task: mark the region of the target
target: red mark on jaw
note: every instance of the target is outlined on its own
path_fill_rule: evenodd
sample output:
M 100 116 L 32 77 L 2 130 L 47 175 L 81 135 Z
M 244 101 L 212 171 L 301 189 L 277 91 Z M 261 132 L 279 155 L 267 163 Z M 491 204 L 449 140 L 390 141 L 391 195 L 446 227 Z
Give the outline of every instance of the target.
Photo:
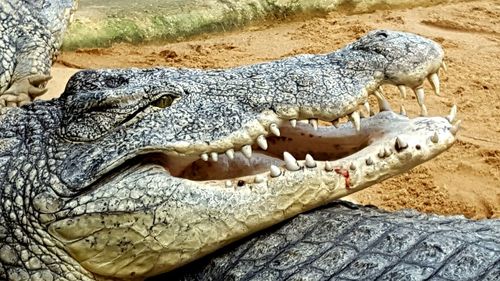
M 350 178 L 349 171 L 347 169 L 341 168 L 335 168 L 335 172 L 340 175 L 342 175 L 345 179 L 345 181 L 346 189 L 349 190 L 351 185 L 350 182 Z

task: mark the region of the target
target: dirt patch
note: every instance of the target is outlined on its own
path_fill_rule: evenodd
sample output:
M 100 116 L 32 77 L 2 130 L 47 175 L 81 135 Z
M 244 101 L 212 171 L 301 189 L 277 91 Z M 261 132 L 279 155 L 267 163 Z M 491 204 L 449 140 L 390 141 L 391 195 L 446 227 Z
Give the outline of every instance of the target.
M 136 46 L 119 43 L 108 49 L 80 50 L 76 52 L 66 52 L 61 55 L 54 71 L 59 88 L 53 88 L 51 96 L 59 94 L 68 76 L 76 70 L 63 65 L 81 68 L 101 68 L 165 66 L 211 68 L 222 68 L 261 62 L 301 53 L 323 53 L 337 49 L 374 28 L 386 28 L 413 32 L 436 40 L 444 46 L 449 70 L 442 78 L 444 97 L 433 96 L 427 86 L 427 103 L 431 115 L 446 115 L 452 104 L 458 104 L 459 118 L 464 121 L 456 145 L 435 159 L 404 174 L 355 194 L 354 199 L 363 204 L 371 204 L 390 210 L 413 208 L 421 211 L 442 214 L 461 214 L 473 218 L 500 218 L 500 79 L 500 5 L 495 1 L 473 1 L 468 3 L 445 4 L 432 7 L 403 10 L 381 11 L 368 14 L 350 15 L 334 12 L 324 17 L 291 21 L 273 22 L 219 35 L 204 36 L 190 41 L 158 45 Z M 410 116 L 416 116 L 419 108 L 413 96 L 402 102 L 395 87 L 385 87 L 388 98 L 394 109 L 404 104 Z

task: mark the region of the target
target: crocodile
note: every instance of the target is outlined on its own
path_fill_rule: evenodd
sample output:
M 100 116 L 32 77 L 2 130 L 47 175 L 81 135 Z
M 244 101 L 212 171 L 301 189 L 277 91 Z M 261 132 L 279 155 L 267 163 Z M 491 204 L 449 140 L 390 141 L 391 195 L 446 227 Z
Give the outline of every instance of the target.
M 401 173 L 438 155 L 453 145 L 459 127 L 454 106 L 446 117 L 427 117 L 424 99 L 424 81 L 429 80 L 435 92 L 440 93 L 438 70 L 443 67 L 444 52 L 437 43 L 414 34 L 385 30 L 371 32 L 336 52 L 317 55 L 301 55 L 270 62 L 228 69 L 210 70 L 175 68 L 83 70 L 73 75 L 60 98 L 0 109 L 0 278 L 12 280 L 140 280 L 177 269 L 247 236 Z M 396 85 L 404 95 L 407 87 L 414 90 L 423 116 L 412 118 L 392 111 L 379 87 L 385 84 Z M 474 236 L 475 242 L 497 247 L 498 228 L 477 227 L 466 237 Z M 370 97 L 377 102 L 379 110 L 367 103 Z M 332 122 L 332 126 L 325 126 L 319 120 Z M 422 219 L 406 221 L 422 224 Z
M 51 79 L 50 70 L 52 64 L 62 43 L 62 39 L 72 15 L 78 4 L 78 0 L 0 0 L 0 107 L 11 107 L 24 105 L 47 92 L 46 82 Z

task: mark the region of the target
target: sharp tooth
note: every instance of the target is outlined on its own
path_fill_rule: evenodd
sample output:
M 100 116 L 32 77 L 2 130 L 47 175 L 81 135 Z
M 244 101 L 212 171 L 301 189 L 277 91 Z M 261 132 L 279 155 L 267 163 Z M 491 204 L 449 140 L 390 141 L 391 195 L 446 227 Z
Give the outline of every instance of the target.
M 263 150 L 267 150 L 268 146 L 268 144 L 264 135 L 260 135 L 257 139 L 257 143 L 261 149 L 262 148 Z
M 445 74 L 448 70 L 448 69 L 444 61 L 441 62 L 441 68 L 444 70 Z
M 289 153 L 285 151 L 283 154 L 286 168 L 291 171 L 296 171 L 300 169 L 300 167 L 295 158 Z
M 457 108 L 454 104 L 450 110 L 450 114 L 446 117 L 445 117 L 450 123 L 451 124 L 454 120 L 456 117 L 457 112 Z
M 256 183 L 261 183 L 265 181 L 265 177 L 264 177 L 260 175 L 256 175 L 254 181 Z
M 418 104 L 421 105 L 425 103 L 425 94 L 424 89 L 423 87 L 419 87 L 415 89 L 414 90 L 417 100 Z
M 339 121 L 340 123 L 339 119 L 334 119 L 336 120 L 331 121 L 332 125 L 336 128 L 340 127 L 339 126 Z
M 313 130 L 317 130 L 318 128 L 318 120 L 316 119 L 309 119 L 309 120 L 310 125 L 315 129 Z
M 393 152 L 392 151 L 391 149 L 387 148 L 385 148 L 385 157 L 387 157 L 391 156 Z
M 291 126 L 295 128 L 297 124 L 297 120 L 295 119 L 290 119 L 289 121 L 291 125 Z
M 349 168 L 351 169 L 349 170 L 356 170 L 356 167 L 354 163 L 351 163 Z
M 404 116 L 407 116 L 407 113 L 404 106 L 402 104 L 400 107 L 400 114 Z
M 456 125 L 454 125 L 449 129 L 452 134 L 455 135 L 456 135 L 456 134 L 460 128 L 461 122 L 461 120 L 459 120 L 454 124 Z
M 408 146 L 407 142 L 403 140 L 399 137 L 396 138 L 395 148 L 397 152 L 398 150 L 398 152 L 408 147 Z
M 218 160 L 218 153 L 216 152 L 211 152 L 210 155 L 211 160 L 215 162 L 219 161 Z
M 436 94 L 436 95 L 440 96 L 440 83 L 438 75 L 435 72 L 428 77 L 430 83 L 433 88 L 433 89 Z
M 389 104 L 381 92 L 377 91 L 374 92 L 374 93 L 377 99 L 380 111 L 392 111 L 392 110 Z
M 241 150 L 244 155 L 245 156 L 250 159 L 252 154 L 252 150 L 251 145 L 246 145 L 242 147 Z
M 371 111 L 370 109 L 370 106 L 368 102 L 365 102 L 364 105 L 363 105 L 368 114 L 369 116 Z
M 378 89 L 378 90 L 381 94 L 385 96 L 385 92 L 382 87 L 383 86 L 379 86 Z
M 423 87 L 419 87 L 414 89 L 415 94 L 417 99 L 417 101 L 421 109 L 421 116 L 427 116 L 427 109 L 425 105 L 425 94 L 424 89 Z
M 361 131 L 360 130 L 360 117 L 359 112 L 356 111 L 354 112 L 350 115 L 350 118 L 354 125 L 357 132 Z
M 228 179 L 225 183 L 225 186 L 228 188 L 232 187 L 232 182 L 229 180 Z
M 437 132 L 434 132 L 433 136 L 431 136 L 430 140 L 434 143 L 438 143 L 439 141 L 439 136 Z
M 331 162 L 327 161 L 326 160 L 325 165 L 324 167 L 326 171 L 331 171 L 333 170 L 333 166 Z
M 209 157 L 207 153 L 202 153 L 204 154 L 200 154 L 202 155 L 200 156 L 203 161 L 208 161 Z
M 383 149 L 381 149 L 378 154 L 379 159 L 380 158 L 384 158 L 385 156 L 385 150 Z
M 399 85 L 397 86 L 400 92 L 400 96 L 404 99 L 406 99 L 406 87 L 403 85 Z
M 270 168 L 270 173 L 271 177 L 277 177 L 281 175 L 281 171 L 280 168 L 274 165 L 271 165 Z
M 273 123 L 269 126 L 271 127 L 269 128 L 271 132 L 272 133 L 277 136 L 279 137 L 280 135 L 280 131 L 278 127 L 275 123 Z
M 315 160 L 313 158 L 310 154 L 306 154 L 305 159 L 305 166 L 309 168 L 315 168 L 317 166 Z
M 365 161 L 366 164 L 369 165 L 373 165 L 374 162 L 373 161 L 371 158 L 372 157 L 368 157 Z
M 425 117 L 426 116 L 428 115 L 428 112 L 425 104 L 424 104 L 420 106 L 421 110 L 421 116 Z
M 234 149 L 228 149 L 225 153 L 226 155 L 229 159 L 234 160 Z

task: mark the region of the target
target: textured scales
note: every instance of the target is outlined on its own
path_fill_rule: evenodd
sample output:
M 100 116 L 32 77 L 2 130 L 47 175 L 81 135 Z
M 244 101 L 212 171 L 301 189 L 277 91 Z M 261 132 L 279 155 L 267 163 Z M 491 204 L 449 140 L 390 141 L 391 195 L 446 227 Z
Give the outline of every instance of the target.
M 28 103 L 38 96 L 46 93 L 45 84 L 50 78 L 50 67 L 62 43 L 63 36 L 72 12 L 76 7 L 78 1 L 64 0 L 0 0 L 0 107 L 9 107 L 18 106 Z
M 303 55 L 272 62 L 224 70 L 200 70 L 167 68 L 81 71 L 70 80 L 61 98 L 50 101 L 39 101 L 17 108 L 0 108 L 0 277 L 13 280 L 87 280 L 121 278 L 138 280 L 172 270 L 193 261 L 243 237 L 405 171 L 438 155 L 453 144 L 459 126 L 452 124 L 454 118 L 434 117 L 409 118 L 392 112 L 379 89 L 382 84 L 403 85 L 421 91 L 423 82 L 440 69 L 443 57 L 443 50 L 433 41 L 412 34 L 389 31 L 374 31 L 336 52 L 323 55 Z M 369 94 L 377 97 L 381 111 L 367 119 L 355 114 L 367 101 Z M 317 126 L 316 119 L 334 120 L 338 127 Z M 354 124 L 336 122 L 349 117 Z
M 371 207 L 363 207 L 344 202 L 337 202 L 314 211 L 300 215 L 289 221 L 266 230 L 252 238 L 236 243 L 229 249 L 224 250 L 171 273 L 160 276 L 151 280 L 270 280 L 409 280 L 500 280 L 500 220 L 471 221 L 461 217 L 447 217 L 421 214 L 414 211 L 384 212 Z

